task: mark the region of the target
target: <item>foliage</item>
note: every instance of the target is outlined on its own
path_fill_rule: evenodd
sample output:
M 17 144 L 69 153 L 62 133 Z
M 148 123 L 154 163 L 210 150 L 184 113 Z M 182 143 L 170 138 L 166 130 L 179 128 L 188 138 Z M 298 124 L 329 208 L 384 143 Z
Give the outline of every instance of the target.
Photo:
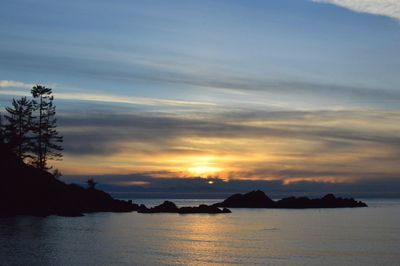
M 48 165 L 48 160 L 58 160 L 62 158 L 62 147 L 63 137 L 57 132 L 56 108 L 53 102 L 54 98 L 52 94 L 52 89 L 39 85 L 35 85 L 31 91 L 34 100 L 28 100 L 26 96 L 17 100 L 13 99 L 11 107 L 5 107 L 7 114 L 0 117 L 0 142 L 4 143 L 6 146 L 22 160 L 29 158 L 32 165 L 42 170 L 48 170 L 52 168 Z M 55 176 L 61 176 L 59 171 L 55 169 Z
M 0 114 L 0 145 L 4 144 L 5 140 L 4 139 L 4 132 L 3 121 L 3 117 L 1 113 Z
M 94 181 L 94 180 L 93 178 L 89 178 L 86 182 L 88 186 L 88 189 L 95 189 L 95 187 L 98 183 Z
M 4 138 L 7 144 L 12 151 L 22 160 L 26 158 L 31 158 L 32 144 L 30 133 L 32 126 L 32 119 L 33 121 L 32 110 L 33 110 L 32 101 L 28 100 L 25 96 L 17 100 L 13 99 L 11 107 L 5 107 L 8 114 L 4 116 L 7 123 L 4 127 Z
M 54 169 L 52 173 L 52 174 L 56 179 L 60 179 L 62 177 L 62 173 L 57 169 Z

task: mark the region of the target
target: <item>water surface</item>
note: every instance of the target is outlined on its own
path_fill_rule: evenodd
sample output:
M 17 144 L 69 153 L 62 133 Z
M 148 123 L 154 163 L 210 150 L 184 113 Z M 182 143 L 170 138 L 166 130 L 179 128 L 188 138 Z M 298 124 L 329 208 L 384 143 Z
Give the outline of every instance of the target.
M 20 217 L 0 219 L 0 265 L 233 265 L 400 265 L 400 200 L 365 200 L 371 207 L 351 209 L 269 210 L 234 209 L 232 214 L 215 215 L 201 214 L 182 215 L 176 214 L 100 213 L 73 218 L 51 216 L 46 218 Z M 173 200 L 179 205 L 195 205 L 214 202 L 209 200 Z M 160 204 L 162 200 L 134 200 L 149 205 Z

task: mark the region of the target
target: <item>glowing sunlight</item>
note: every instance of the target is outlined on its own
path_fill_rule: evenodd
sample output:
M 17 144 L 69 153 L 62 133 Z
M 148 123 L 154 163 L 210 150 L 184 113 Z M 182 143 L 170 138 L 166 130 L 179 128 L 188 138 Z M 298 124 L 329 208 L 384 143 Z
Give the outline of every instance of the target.
M 217 163 L 213 160 L 216 160 L 212 157 L 202 157 L 200 158 L 195 158 L 195 162 L 190 164 L 190 165 L 187 169 L 188 172 L 193 175 L 200 177 L 206 178 L 212 176 L 218 175 L 223 169 L 221 167 L 217 166 Z

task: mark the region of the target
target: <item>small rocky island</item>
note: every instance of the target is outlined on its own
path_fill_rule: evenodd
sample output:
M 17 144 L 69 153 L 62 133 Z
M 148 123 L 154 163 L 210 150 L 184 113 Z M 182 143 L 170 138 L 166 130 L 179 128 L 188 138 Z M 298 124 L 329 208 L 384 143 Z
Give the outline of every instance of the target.
M 197 207 L 177 207 L 174 202 L 169 201 L 165 201 L 165 202 L 157 206 L 150 208 L 148 208 L 144 205 L 140 205 L 138 209 L 139 214 L 140 213 L 171 213 L 188 214 L 205 213 L 210 214 L 231 213 L 230 209 L 225 208 L 221 209 L 215 206 L 209 206 L 204 204 L 200 205 Z
M 354 200 L 353 198 L 346 198 L 336 197 L 332 194 L 328 194 L 323 197 L 319 199 L 311 199 L 307 197 L 290 197 L 275 201 L 268 197 L 263 191 L 258 190 L 243 194 L 235 194 L 231 196 L 222 202 L 211 205 L 216 207 L 239 208 L 272 208 L 295 209 L 320 208 L 346 208 L 363 207 L 367 207 L 367 204 L 363 202 Z
M 197 207 L 177 207 L 172 201 L 167 201 L 155 207 L 149 208 L 144 205 L 140 205 L 137 211 L 140 213 L 177 213 L 181 214 L 200 213 L 216 214 L 223 213 L 232 213 L 228 208 L 269 208 L 292 209 L 326 208 L 343 208 L 366 207 L 368 206 L 363 202 L 352 199 L 336 197 L 332 194 L 328 194 L 319 199 L 312 199 L 305 197 L 290 197 L 275 201 L 268 197 L 263 191 L 258 190 L 243 194 L 234 194 L 222 202 L 211 205 L 201 205 Z

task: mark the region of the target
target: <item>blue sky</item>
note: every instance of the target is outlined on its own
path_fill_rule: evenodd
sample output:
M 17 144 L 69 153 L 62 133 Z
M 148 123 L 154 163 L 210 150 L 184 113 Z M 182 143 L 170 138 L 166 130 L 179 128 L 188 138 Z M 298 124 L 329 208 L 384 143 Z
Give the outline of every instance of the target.
M 253 101 L 261 96 L 271 96 L 271 103 L 280 104 L 279 96 L 283 96 L 285 101 L 297 101 L 292 96 L 298 92 L 320 100 L 308 102 L 307 107 L 319 107 L 318 102 L 338 105 L 328 97 L 331 93 L 348 105 L 364 105 L 365 103 L 387 107 L 388 102 L 378 91 L 388 91 L 398 96 L 400 82 L 397 76 L 400 60 L 398 45 L 400 38 L 399 22 L 392 18 L 355 12 L 333 5 L 291 0 L 291 1 L 204 1 L 198 3 L 191 1 L 141 1 L 133 3 L 129 1 L 88 1 L 82 2 L 24 1 L 3 1 L 1 13 L 1 62 L 5 67 L 1 69 L 1 75 L 6 79 L 33 83 L 39 81 L 58 85 L 64 90 L 77 90 L 122 95 L 182 99 L 196 98 L 208 101 L 220 101 L 220 94 L 224 95 L 224 99 L 237 99 L 235 92 L 245 92 L 247 101 Z M 343 98 L 354 90 L 359 96 L 349 101 Z M 389 101 L 390 106 L 399 103 Z M 319 86 L 322 92 L 318 95 Z
M 400 88 L 400 4 L 395 0 L 374 1 L 338 0 L 309 1 L 304 0 L 234 1 L 62 1 L 37 0 L 13 1 L 3 0 L 0 11 L 0 95 L 2 105 L 6 105 L 11 97 L 28 94 L 32 84 L 41 83 L 53 88 L 58 105 L 60 130 L 65 134 L 65 157 L 62 165 L 57 165 L 67 174 L 123 174 L 162 171 L 161 176 L 213 175 L 223 179 L 310 180 L 320 179 L 325 182 L 341 182 L 365 178 L 399 179 L 398 163 L 399 138 Z M 239 158 L 250 154 L 253 159 L 241 164 Z

